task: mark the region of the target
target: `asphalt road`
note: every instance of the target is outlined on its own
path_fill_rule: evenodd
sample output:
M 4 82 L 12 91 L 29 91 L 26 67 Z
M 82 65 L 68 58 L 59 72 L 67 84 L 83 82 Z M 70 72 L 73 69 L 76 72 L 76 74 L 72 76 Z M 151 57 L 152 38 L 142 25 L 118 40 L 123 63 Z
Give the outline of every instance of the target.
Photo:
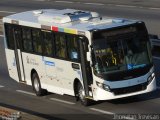
M 77 103 L 74 98 L 66 95 L 62 96 L 54 94 L 49 94 L 45 96 L 41 97 L 36 97 L 32 91 L 32 87 L 17 83 L 8 77 L 8 74 L 6 65 L 6 61 L 4 52 L 3 39 L 4 38 L 0 37 L 0 106 L 4 106 L 12 108 L 33 114 L 44 118 L 45 119 L 105 119 L 112 119 L 114 115 L 112 114 L 129 113 L 155 113 L 160 114 L 160 90 L 151 93 L 133 97 L 109 101 L 102 101 L 95 103 L 89 107 L 85 107 L 81 106 L 79 102 Z M 60 2 L 55 1 L 33 0 L 23 1 L 25 0 L 0 0 L 0 16 L 4 16 L 18 12 L 29 10 L 45 8 L 55 8 L 59 9 L 68 8 L 80 9 L 87 10 L 96 11 L 103 15 L 114 17 L 121 17 L 135 19 L 140 19 L 146 22 L 147 27 L 149 31 L 149 33 L 156 34 L 160 35 L 160 26 L 159 22 L 160 18 L 160 9 L 153 9 L 137 7 L 131 7 L 111 5 L 85 4 L 76 2 L 76 3 L 62 1 Z M 158 67 L 159 63 L 158 59 L 155 60 L 156 66 L 156 70 L 158 76 L 160 71 Z M 158 86 L 159 84 L 158 78 Z

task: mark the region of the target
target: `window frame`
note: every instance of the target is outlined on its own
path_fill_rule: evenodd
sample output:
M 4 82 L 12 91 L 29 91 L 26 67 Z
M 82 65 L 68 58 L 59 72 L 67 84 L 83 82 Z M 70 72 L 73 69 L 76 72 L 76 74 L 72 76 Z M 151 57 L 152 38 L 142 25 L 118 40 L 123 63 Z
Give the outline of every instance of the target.
M 42 39 L 42 33 L 40 28 L 31 28 L 31 34 L 32 42 L 32 46 L 33 52 L 31 52 L 37 55 L 43 55 L 43 46 L 42 42 L 43 44 Z M 42 49 L 41 53 L 37 51 L 35 51 L 35 48 L 33 47 L 35 47 L 33 42 L 34 42 L 33 38 L 34 40 L 33 36 L 33 32 L 34 30 L 38 30 L 40 32 L 40 36 L 39 40 L 35 40 L 37 41 L 35 42 L 39 41 L 41 45 L 41 51 Z M 36 44 L 37 44 L 38 43 L 36 43 Z
M 22 34 L 21 32 L 22 38 L 22 50 L 23 48 L 22 52 L 30 53 L 33 54 L 34 53 L 33 49 L 33 45 L 32 34 L 32 28 L 31 27 L 21 26 L 21 28 Z M 24 48 L 24 42 L 23 33 L 23 29 L 28 29 L 30 32 L 31 43 L 32 51 L 26 50 Z M 26 36 L 25 35 L 25 37 L 26 37 Z M 27 38 L 27 40 L 28 40 L 28 39 Z
M 66 38 L 67 50 L 68 60 L 74 62 L 80 62 L 81 56 L 80 57 L 80 52 L 79 39 L 78 40 L 79 36 L 78 35 L 70 34 L 66 34 Z M 75 37 L 77 45 L 77 49 L 78 59 L 71 59 L 69 53 L 70 52 L 69 49 L 69 42 L 68 42 L 71 36 L 73 39 Z
M 13 36 L 13 28 L 13 24 L 8 23 L 4 23 L 5 33 L 5 37 L 6 41 L 7 49 L 14 50 L 15 48 L 15 44 Z M 11 46 L 10 42 L 11 44 L 10 40 L 12 37 L 12 40 L 13 46 Z M 8 30 L 8 27 L 11 27 L 11 31 Z M 9 35 L 11 35 L 12 33 L 12 36 Z
M 67 46 L 66 33 L 56 32 L 58 33 L 54 32 L 55 38 L 54 40 L 55 44 L 55 58 L 63 60 L 69 61 L 67 53 Z M 65 57 L 60 57 L 56 55 L 57 51 L 56 44 L 56 36 L 64 36 L 65 39 L 64 40 L 65 44 L 64 42 L 65 48 L 65 56 L 67 57 L 63 58 Z
M 41 29 L 41 34 L 42 44 L 43 42 L 42 47 L 42 56 L 49 57 L 50 57 L 54 58 L 55 56 L 55 46 L 54 48 L 55 44 L 54 46 L 55 40 L 55 38 L 53 32 L 50 30 L 45 30 Z M 43 33 L 45 32 L 50 32 L 51 34 L 51 36 L 52 40 L 51 38 L 52 46 L 52 52 L 53 50 L 52 54 L 49 55 L 45 54 L 44 50 L 45 52 L 45 44 L 46 44 L 44 40 L 44 34 Z

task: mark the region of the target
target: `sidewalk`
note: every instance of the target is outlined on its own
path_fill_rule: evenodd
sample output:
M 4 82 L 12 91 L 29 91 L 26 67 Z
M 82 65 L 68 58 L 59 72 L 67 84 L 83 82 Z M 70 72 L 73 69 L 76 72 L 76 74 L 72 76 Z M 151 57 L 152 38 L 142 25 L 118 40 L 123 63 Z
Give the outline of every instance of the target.
M 37 116 L 26 113 L 19 111 L 18 111 L 4 107 L 1 107 L 0 105 L 0 120 L 44 120 L 46 119 Z

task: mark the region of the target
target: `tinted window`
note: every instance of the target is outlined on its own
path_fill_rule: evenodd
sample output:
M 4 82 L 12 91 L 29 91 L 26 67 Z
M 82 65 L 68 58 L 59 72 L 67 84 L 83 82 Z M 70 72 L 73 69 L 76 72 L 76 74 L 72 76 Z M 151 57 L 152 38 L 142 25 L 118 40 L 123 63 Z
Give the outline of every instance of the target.
M 66 51 L 66 45 L 65 41 L 66 43 L 65 36 L 61 34 L 62 35 L 56 35 L 55 38 L 56 54 L 56 56 L 62 58 L 67 58 Z
M 18 49 L 22 49 L 22 43 L 21 32 L 21 28 L 18 26 L 14 26 L 14 32 L 13 32 L 16 44 L 16 46 Z
M 33 29 L 32 32 L 32 36 L 33 46 L 33 50 L 36 54 L 37 53 L 41 54 L 42 53 L 42 49 L 41 38 L 41 31 L 37 29 Z
M 9 49 L 14 49 L 15 47 L 13 33 L 13 29 L 11 25 L 7 24 L 5 24 L 5 28 L 6 38 L 7 45 Z
M 46 31 L 41 32 L 43 33 L 44 49 L 44 55 L 47 56 L 53 56 L 53 39 L 52 34 L 49 30 L 48 32 Z
M 24 51 L 31 52 L 33 51 L 32 46 L 32 41 L 31 34 L 31 30 L 28 28 L 23 28 L 22 31 L 23 45 L 23 47 Z
M 78 41 L 77 37 L 72 35 L 68 35 L 67 38 L 67 49 L 68 47 L 67 52 L 70 60 L 75 60 L 76 62 L 79 58 L 79 54 Z

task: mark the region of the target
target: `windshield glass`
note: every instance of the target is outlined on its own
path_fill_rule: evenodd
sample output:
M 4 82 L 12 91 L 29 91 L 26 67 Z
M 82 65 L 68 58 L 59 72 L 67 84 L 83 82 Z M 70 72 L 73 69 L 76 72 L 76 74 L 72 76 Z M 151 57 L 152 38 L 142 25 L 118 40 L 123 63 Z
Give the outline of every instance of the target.
M 100 31 L 94 32 L 93 37 L 93 52 L 92 50 L 93 55 L 94 71 L 97 73 L 106 73 L 120 71 L 129 70 L 138 68 L 143 67 L 151 63 L 150 45 L 146 30 L 144 25 L 134 25 L 126 27 L 109 30 Z

